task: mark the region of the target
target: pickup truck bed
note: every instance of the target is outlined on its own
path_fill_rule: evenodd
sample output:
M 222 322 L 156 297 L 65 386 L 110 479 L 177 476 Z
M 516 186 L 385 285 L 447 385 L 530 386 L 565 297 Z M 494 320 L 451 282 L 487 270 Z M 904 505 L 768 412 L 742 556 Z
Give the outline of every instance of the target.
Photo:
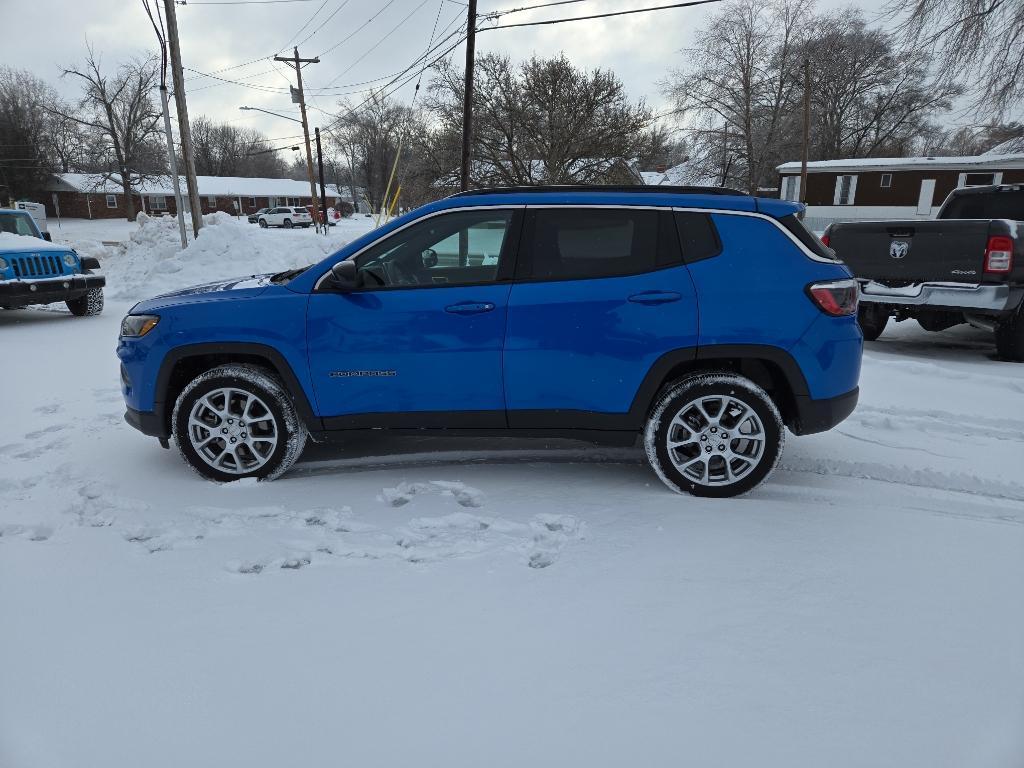
M 955 190 L 945 202 L 935 220 L 839 222 L 830 226 L 822 237 L 858 278 L 861 288 L 860 321 L 867 341 L 880 336 L 890 316 L 899 321 L 914 318 L 927 330 L 938 331 L 966 322 L 994 331 L 1000 356 L 1015 360 L 1024 360 L 1024 321 L 1021 316 L 1024 299 L 1024 187 L 1016 184 Z

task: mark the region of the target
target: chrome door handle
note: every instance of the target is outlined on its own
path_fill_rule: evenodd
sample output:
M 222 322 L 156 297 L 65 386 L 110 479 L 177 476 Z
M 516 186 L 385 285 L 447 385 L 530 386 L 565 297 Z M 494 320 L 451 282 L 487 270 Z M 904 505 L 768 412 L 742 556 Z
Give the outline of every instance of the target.
M 662 304 L 677 301 L 682 298 L 680 294 L 676 292 L 662 291 L 645 291 L 628 297 L 629 302 L 651 305 Z
M 444 310 L 449 313 L 463 315 L 477 314 L 491 311 L 495 309 L 495 304 L 488 302 L 466 302 L 447 306 Z

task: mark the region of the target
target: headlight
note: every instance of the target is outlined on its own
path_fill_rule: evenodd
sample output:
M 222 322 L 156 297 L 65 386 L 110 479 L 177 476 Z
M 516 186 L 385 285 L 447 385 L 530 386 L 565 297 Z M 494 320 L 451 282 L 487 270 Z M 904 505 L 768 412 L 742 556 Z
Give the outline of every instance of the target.
M 66 253 L 63 258 L 64 264 L 69 267 L 75 267 L 77 263 L 75 256 L 71 253 Z
M 120 334 L 123 337 L 142 337 L 149 333 L 159 322 L 159 317 L 154 315 L 128 315 L 123 320 L 121 325 Z

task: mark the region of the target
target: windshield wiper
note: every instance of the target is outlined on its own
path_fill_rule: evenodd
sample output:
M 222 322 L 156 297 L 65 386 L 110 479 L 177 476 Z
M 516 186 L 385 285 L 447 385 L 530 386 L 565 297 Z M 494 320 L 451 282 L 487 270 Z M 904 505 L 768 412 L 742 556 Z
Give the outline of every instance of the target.
M 291 280 L 308 269 L 312 265 L 308 265 L 303 267 L 285 271 L 275 274 L 270 279 L 270 281 L 275 284 L 279 284 L 287 282 Z

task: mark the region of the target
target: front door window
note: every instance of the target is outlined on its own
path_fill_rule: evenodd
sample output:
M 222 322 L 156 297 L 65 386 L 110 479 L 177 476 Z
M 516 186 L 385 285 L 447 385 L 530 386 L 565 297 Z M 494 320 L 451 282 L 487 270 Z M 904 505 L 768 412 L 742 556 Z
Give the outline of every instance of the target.
M 513 214 L 512 209 L 462 211 L 438 215 L 413 225 L 378 244 L 357 258 L 357 279 L 360 286 L 368 289 L 425 286 L 452 286 L 491 283 L 507 278 L 507 261 L 502 255 L 506 250 L 506 240 Z

